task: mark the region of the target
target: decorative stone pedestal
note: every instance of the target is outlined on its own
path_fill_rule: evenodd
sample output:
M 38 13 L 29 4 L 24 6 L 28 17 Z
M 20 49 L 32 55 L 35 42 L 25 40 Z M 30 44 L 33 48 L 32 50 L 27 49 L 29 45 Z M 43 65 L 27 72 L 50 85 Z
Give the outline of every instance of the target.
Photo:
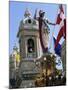
M 29 87 L 27 88 L 31 87 L 35 87 L 35 79 L 37 76 L 38 75 L 41 73 L 41 67 L 39 61 L 36 61 L 36 62 L 33 60 L 22 60 L 20 64 L 19 70 L 18 74 L 19 80 L 18 79 L 19 87 L 18 84 L 16 85 L 20 88 L 24 88 Z M 20 84 L 19 82 L 20 80 Z
M 22 60 L 20 64 L 18 75 L 18 76 L 17 80 L 19 78 L 17 86 L 20 88 L 27 88 L 28 86 L 28 88 L 40 86 L 46 86 L 47 80 L 46 78 L 54 72 L 55 68 L 53 65 L 53 64 L 55 60 L 50 58 L 54 58 L 54 55 L 50 53 L 47 53 L 43 55 L 40 59 L 36 60 Z M 52 60 L 54 61 L 51 61 Z

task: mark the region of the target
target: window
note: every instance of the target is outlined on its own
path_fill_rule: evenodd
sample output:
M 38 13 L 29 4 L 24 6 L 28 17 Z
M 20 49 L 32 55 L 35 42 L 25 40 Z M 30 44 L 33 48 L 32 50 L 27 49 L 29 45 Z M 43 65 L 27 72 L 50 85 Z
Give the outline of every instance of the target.
M 28 19 L 28 23 L 31 24 L 31 19 Z
M 27 50 L 28 48 L 28 53 L 33 53 L 35 48 L 34 44 L 34 40 L 32 39 L 28 39 L 27 45 L 28 43 L 27 47 L 28 46 Z

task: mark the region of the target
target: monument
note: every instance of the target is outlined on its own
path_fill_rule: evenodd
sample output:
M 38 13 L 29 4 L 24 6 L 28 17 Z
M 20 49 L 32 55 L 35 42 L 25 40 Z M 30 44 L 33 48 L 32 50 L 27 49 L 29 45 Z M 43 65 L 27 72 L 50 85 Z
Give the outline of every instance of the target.
M 40 24 L 38 20 L 34 18 L 32 18 L 30 13 L 27 8 L 24 15 L 25 18 L 20 22 L 19 31 L 17 35 L 17 36 L 19 39 L 20 55 L 20 61 L 21 59 L 18 72 L 18 74 L 16 86 L 19 87 L 25 88 L 26 87 L 36 87 L 37 82 L 36 81 L 37 78 L 40 82 L 40 85 L 38 83 L 38 87 L 39 86 L 45 86 L 46 84 L 46 78 L 47 74 L 48 74 L 46 70 L 48 69 L 45 70 L 46 62 L 45 58 L 49 56 L 47 55 L 52 55 L 52 54 L 48 52 L 48 37 L 49 33 L 48 29 L 47 31 L 48 27 L 49 26 L 43 25 L 43 28 L 39 28 Z M 46 42 L 44 42 L 47 48 L 46 47 L 46 52 L 44 52 L 45 48 L 44 49 L 41 47 L 43 42 L 40 41 L 42 41 L 41 36 L 40 34 L 42 33 L 38 30 L 42 30 L 40 29 L 44 29 L 43 31 L 45 32 L 41 35 L 45 36 L 43 35 L 45 34 L 47 38 L 44 38 Z M 39 16 L 39 18 L 41 21 L 42 19 L 41 17 L 41 20 Z M 42 67 L 42 63 L 44 63 L 44 64 Z M 53 68 L 50 68 L 50 70 L 52 69 L 53 71 Z M 45 21 L 44 23 L 46 24 Z M 41 24 L 42 26 L 42 23 Z M 44 76 L 46 77 L 43 77 Z

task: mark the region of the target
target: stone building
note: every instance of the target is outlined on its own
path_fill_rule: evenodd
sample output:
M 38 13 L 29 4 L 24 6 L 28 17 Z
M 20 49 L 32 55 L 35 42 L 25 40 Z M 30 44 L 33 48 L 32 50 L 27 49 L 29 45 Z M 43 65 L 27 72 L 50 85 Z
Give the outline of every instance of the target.
M 19 67 L 19 75 L 18 75 L 21 80 L 20 86 L 19 87 L 35 87 L 35 79 L 36 75 L 40 74 L 41 69 L 39 65 L 38 66 L 35 64 L 39 63 L 38 60 L 38 58 L 40 58 L 42 54 L 42 51 L 39 38 L 39 35 L 38 30 L 39 32 L 38 27 L 38 21 L 31 17 L 31 15 L 29 11 L 28 10 L 27 8 L 24 15 L 24 19 L 22 20 L 21 20 L 19 28 L 19 32 L 18 32 L 17 36 L 19 39 L 20 54 L 20 57 L 21 61 Z M 18 86 L 18 84 L 16 85 Z
M 19 56 L 18 48 L 15 46 L 14 45 L 13 50 L 9 58 L 9 69 L 10 73 L 9 71 L 10 76 L 9 74 L 10 78 L 11 79 L 15 79 L 16 77 L 16 70 L 17 70 L 19 66 L 20 58 L 18 58 Z
M 45 62 L 44 57 L 42 51 L 41 45 L 40 45 L 39 30 L 39 24 L 37 20 L 31 17 L 31 15 L 29 11 L 28 10 L 27 8 L 24 15 L 24 19 L 22 20 L 21 20 L 18 33 L 17 36 L 19 39 L 20 56 L 20 61 L 21 59 L 18 72 L 18 74 L 16 86 L 19 87 L 25 88 L 26 87 L 35 87 L 35 81 L 37 77 L 41 77 L 42 72 L 42 68 L 41 63 L 44 59 Z M 39 85 L 42 86 L 44 86 L 44 84 Z M 44 29 L 46 29 L 45 27 L 44 25 Z M 46 56 L 49 54 L 47 53 L 48 54 L 44 56 Z

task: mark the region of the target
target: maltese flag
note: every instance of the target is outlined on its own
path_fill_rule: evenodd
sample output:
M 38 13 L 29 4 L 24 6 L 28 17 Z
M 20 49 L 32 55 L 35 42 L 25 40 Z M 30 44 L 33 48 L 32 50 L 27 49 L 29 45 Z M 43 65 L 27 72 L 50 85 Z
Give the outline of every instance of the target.
M 62 36 L 63 36 L 65 40 L 66 38 L 66 21 L 64 13 L 63 6 L 61 5 L 59 5 L 58 16 L 57 17 L 56 24 L 60 25 L 60 27 L 59 31 L 55 45 L 55 49 L 56 48 Z

